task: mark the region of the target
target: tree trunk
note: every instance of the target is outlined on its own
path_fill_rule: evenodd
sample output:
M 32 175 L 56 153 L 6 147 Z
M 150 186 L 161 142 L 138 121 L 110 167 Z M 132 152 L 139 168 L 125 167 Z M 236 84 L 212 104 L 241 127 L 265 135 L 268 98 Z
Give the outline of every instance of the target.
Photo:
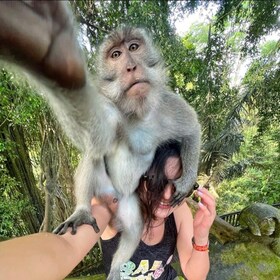
M 60 162 L 58 143 L 58 137 L 56 136 L 55 125 L 52 123 L 50 123 L 44 119 L 43 124 L 43 135 L 44 133 L 43 142 L 41 148 L 40 164 L 42 172 L 41 177 L 41 184 L 45 192 L 45 214 L 43 223 L 41 227 L 43 231 L 51 232 L 53 218 L 52 218 L 54 199 L 54 193 L 58 186 L 58 177 Z
M 27 226 L 29 233 L 33 233 L 38 232 L 41 223 L 43 219 L 43 215 L 44 211 L 43 205 L 39 190 L 36 186 L 36 181 L 34 176 L 32 167 L 32 163 L 30 159 L 27 146 L 25 141 L 24 132 L 21 126 L 17 125 L 13 125 L 7 122 L 2 128 L 2 132 L 0 136 L 4 141 L 10 142 L 14 144 L 12 152 L 5 152 L 6 162 L 6 167 L 11 177 L 16 179 L 17 182 L 19 182 L 18 187 L 18 191 L 23 194 L 23 196 L 29 199 L 30 203 L 35 209 L 35 211 L 27 210 L 20 214 L 22 218 L 25 222 Z
M 71 152 L 71 147 L 67 150 L 68 144 L 63 139 L 61 130 L 52 117 L 52 116 L 48 114 L 42 118 L 41 127 L 43 138 L 41 149 L 40 159 L 41 173 L 42 171 L 40 183 L 45 192 L 45 213 L 44 220 L 41 226 L 41 230 L 51 232 L 56 225 L 66 219 L 71 214 L 75 204 L 73 200 L 73 168 L 69 160 Z

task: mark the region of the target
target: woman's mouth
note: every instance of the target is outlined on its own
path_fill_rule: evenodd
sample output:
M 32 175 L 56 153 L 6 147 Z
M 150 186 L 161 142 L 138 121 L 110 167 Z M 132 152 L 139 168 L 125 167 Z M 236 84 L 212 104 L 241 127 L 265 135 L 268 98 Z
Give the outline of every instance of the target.
M 171 205 L 170 202 L 160 201 L 159 206 L 159 207 L 163 209 L 167 209 L 170 208 Z

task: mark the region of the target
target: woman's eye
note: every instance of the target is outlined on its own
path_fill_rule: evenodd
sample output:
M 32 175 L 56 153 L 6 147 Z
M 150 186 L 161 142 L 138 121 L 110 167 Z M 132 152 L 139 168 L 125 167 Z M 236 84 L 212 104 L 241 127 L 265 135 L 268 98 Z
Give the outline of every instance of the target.
M 131 44 L 129 47 L 129 51 L 135 51 L 139 48 L 139 44 L 135 43 Z
M 115 59 L 119 57 L 121 54 L 121 52 L 119 51 L 114 51 L 113 53 L 112 51 L 111 58 Z

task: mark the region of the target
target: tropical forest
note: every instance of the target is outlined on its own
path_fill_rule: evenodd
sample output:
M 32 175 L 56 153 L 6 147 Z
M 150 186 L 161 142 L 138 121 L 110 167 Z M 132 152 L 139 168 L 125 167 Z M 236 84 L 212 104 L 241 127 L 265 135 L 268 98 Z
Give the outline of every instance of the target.
M 112 30 L 123 24 L 148 28 L 166 64 L 169 79 L 168 84 L 174 93 L 183 97 L 197 112 L 202 132 L 199 169 L 197 182 L 200 186 L 207 187 L 216 199 L 217 215 L 210 233 L 210 256 L 211 266 L 207 280 L 280 280 L 280 274 L 280 31 L 280 0 L 177 0 L 74 0 L 70 2 L 79 34 L 79 43 L 85 54 L 88 67 L 94 77 L 96 70 L 96 52 L 104 37 Z M 54 228 L 71 215 L 75 207 L 74 176 L 81 154 L 67 138 L 48 105 L 40 93 L 40 89 L 26 79 L 25 75 L 3 63 L 0 68 L 0 242 L 11 239 L 40 232 L 52 232 Z M 100 245 L 96 244 L 83 260 L 66 279 L 105 279 Z M 194 214 L 197 208 L 197 200 L 191 195 L 186 201 Z M 181 276 L 178 260 L 175 256 L 173 265 Z M 261 230 L 269 226 L 269 235 Z

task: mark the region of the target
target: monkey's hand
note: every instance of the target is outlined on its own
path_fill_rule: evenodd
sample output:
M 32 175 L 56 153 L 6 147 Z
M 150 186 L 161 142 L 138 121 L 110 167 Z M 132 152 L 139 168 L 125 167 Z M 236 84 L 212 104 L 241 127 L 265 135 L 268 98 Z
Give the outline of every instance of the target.
M 57 83 L 62 87 L 67 89 L 80 88 L 84 86 L 86 77 L 85 67 L 85 63 L 80 51 L 73 27 L 73 16 L 65 1 L 0 1 L 0 58 L 16 63 L 48 79 Z
M 78 208 L 67 220 L 59 225 L 53 232 L 53 233 L 61 235 L 66 233 L 67 229 L 70 227 L 72 228 L 71 233 L 72 234 L 76 234 L 77 230 L 77 227 L 83 224 L 88 224 L 92 226 L 96 233 L 100 231 L 96 222 L 96 219 L 92 216 L 91 212 L 84 208 Z
M 185 198 L 187 198 L 193 191 L 197 184 L 198 183 L 196 183 L 190 187 L 186 184 L 184 178 L 181 177 L 174 182 L 174 185 L 176 189 L 175 193 L 173 195 L 172 202 L 171 200 L 171 205 L 174 207 L 181 204 Z

